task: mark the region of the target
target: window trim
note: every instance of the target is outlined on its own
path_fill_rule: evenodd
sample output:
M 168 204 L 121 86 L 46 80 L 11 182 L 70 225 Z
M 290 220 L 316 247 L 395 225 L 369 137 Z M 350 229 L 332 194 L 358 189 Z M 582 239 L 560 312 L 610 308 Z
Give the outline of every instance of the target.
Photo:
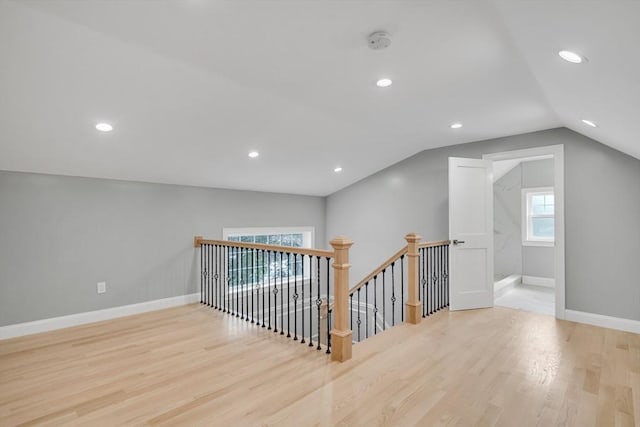
M 547 193 L 553 194 L 555 200 L 555 192 L 554 187 L 533 187 L 529 188 L 522 188 L 521 207 L 522 214 L 521 216 L 522 220 L 521 225 L 522 245 L 525 246 L 551 247 L 555 246 L 555 235 L 551 238 L 531 238 L 529 234 L 530 228 L 529 201 L 531 197 L 536 194 Z M 539 217 L 553 217 L 555 222 L 556 215 L 554 207 L 554 215 L 535 215 Z

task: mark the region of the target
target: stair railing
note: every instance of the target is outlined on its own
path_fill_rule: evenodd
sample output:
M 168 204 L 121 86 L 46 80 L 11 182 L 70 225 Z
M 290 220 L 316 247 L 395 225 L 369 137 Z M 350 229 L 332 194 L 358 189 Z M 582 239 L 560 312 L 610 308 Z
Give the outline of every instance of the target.
M 344 361 L 351 358 L 351 331 L 348 326 L 349 249 L 353 242 L 341 236 L 330 241 L 334 251 L 284 246 L 204 239 L 201 235 L 194 238 L 194 246 L 200 248 L 200 292 L 202 304 L 283 336 L 320 350 L 324 348 L 333 360 Z M 333 305 L 329 307 L 331 285 L 333 285 Z

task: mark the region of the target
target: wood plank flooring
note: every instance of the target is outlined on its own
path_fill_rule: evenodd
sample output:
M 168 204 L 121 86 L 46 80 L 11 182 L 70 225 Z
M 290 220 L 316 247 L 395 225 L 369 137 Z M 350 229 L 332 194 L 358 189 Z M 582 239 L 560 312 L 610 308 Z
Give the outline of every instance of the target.
M 354 346 L 354 360 L 342 364 L 329 362 L 326 354 L 197 304 L 0 342 L 0 426 L 30 425 L 101 426 L 131 425 L 242 426 L 274 425 L 371 426 L 631 426 L 640 421 L 640 335 L 561 321 L 545 316 L 504 308 L 458 312 L 441 311 L 416 326 L 403 324 Z

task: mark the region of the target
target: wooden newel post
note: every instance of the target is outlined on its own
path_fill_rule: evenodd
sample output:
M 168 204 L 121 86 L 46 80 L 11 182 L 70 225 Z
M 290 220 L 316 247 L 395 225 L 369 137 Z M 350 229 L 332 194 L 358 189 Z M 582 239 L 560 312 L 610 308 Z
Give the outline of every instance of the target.
M 421 320 L 421 312 L 420 314 L 421 303 L 419 299 L 419 292 L 418 288 L 419 284 L 419 256 L 418 243 L 422 237 L 415 233 L 410 233 L 405 236 L 407 242 L 408 272 L 408 295 L 406 305 L 407 322 L 413 324 L 418 324 Z
M 348 305 L 349 293 L 349 270 L 351 266 L 349 263 L 349 249 L 354 243 L 345 237 L 337 237 L 330 242 L 334 250 L 334 260 L 333 264 L 334 274 L 334 304 L 333 313 L 335 317 L 334 327 L 331 331 L 331 354 L 332 360 L 342 362 L 351 359 L 352 355 L 352 332 L 349 327 Z

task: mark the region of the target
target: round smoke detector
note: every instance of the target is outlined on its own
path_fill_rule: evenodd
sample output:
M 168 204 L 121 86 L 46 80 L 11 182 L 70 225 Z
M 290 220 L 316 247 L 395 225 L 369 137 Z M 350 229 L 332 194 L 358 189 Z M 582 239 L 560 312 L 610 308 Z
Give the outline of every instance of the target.
M 375 50 L 379 50 L 387 48 L 391 43 L 391 39 L 389 34 L 383 31 L 379 31 L 373 33 L 369 35 L 367 39 L 368 45 L 371 49 Z

